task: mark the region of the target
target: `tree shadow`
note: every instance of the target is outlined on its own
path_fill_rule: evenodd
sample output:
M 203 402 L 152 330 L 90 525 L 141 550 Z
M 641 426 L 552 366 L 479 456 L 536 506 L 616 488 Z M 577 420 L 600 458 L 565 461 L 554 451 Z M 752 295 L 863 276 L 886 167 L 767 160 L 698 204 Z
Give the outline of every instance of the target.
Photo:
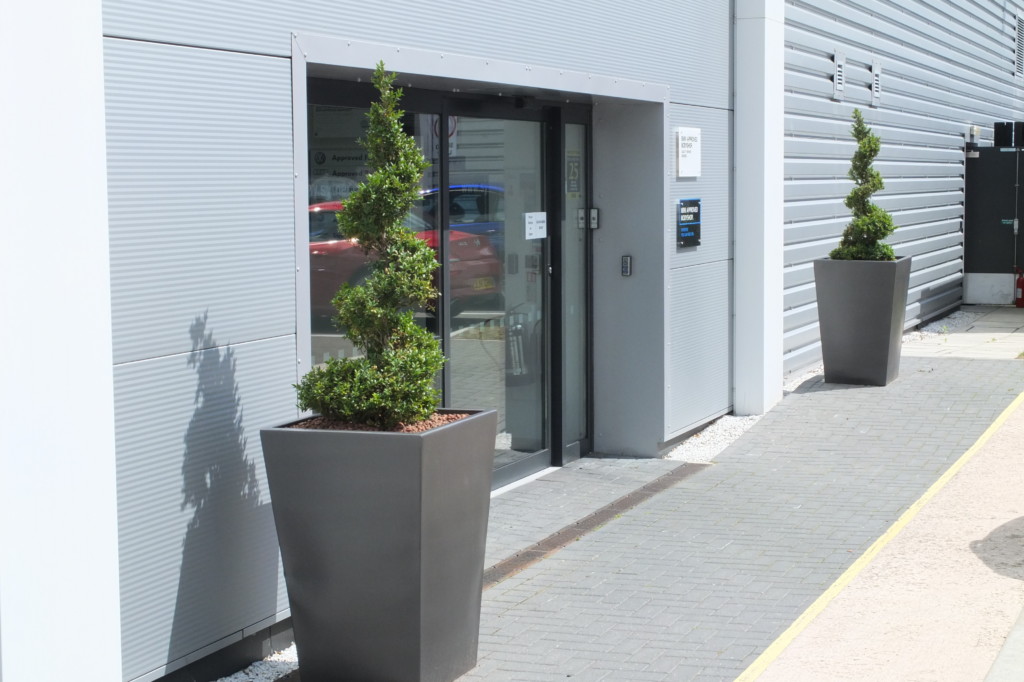
M 195 319 L 190 328 L 193 349 L 186 362 L 198 374 L 193 414 L 184 437 L 181 510 L 192 509 L 183 544 L 176 606 L 167 659 L 170 663 L 195 653 L 200 649 L 239 632 L 274 615 L 277 609 L 278 552 L 270 504 L 261 504 L 260 484 L 255 463 L 248 456 L 243 412 L 236 380 L 236 358 L 231 347 L 218 347 L 204 315 Z
M 1018 580 L 1024 581 L 1024 517 L 1019 517 L 998 527 L 981 540 L 975 541 L 970 544 L 971 550 L 990 568 L 998 574 Z

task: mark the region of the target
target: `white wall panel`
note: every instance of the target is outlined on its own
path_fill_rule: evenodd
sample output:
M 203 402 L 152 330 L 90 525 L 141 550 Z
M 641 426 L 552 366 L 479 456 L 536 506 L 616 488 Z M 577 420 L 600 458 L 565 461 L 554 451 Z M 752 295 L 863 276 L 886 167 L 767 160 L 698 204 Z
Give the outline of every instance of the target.
M 599 208 L 601 227 L 593 234 L 593 322 L 595 451 L 606 453 L 657 456 L 665 423 L 664 376 L 666 306 L 665 301 L 666 256 L 664 242 L 669 210 L 665 173 L 667 114 L 662 104 L 599 100 L 595 106 L 593 123 L 594 169 L 594 204 Z M 632 276 L 621 276 L 621 256 L 631 255 L 633 264 Z M 627 358 L 643 358 L 643 362 L 623 362 Z
M 115 364 L 190 351 L 189 325 L 195 316 L 206 314 L 221 336 L 233 343 L 295 333 L 294 214 L 289 60 L 109 39 L 105 51 L 113 338 Z
M 731 339 L 732 261 L 720 261 L 693 267 L 673 269 L 669 274 L 666 293 L 669 318 L 673 325 L 666 335 L 668 357 L 666 377 L 667 411 L 667 438 L 678 436 L 707 421 L 728 412 L 732 406 L 731 383 Z
M 732 152 L 731 135 L 731 115 L 729 111 L 696 107 L 674 105 L 669 108 L 670 124 L 669 130 L 670 144 L 674 144 L 676 127 L 700 128 L 702 137 L 701 149 L 702 161 L 701 177 L 692 178 L 677 178 L 675 154 L 666 170 L 669 177 L 669 196 L 671 207 L 672 223 L 665 231 L 664 240 L 669 269 L 696 266 L 733 258 L 732 211 L 730 185 Z M 678 247 L 676 242 L 675 217 L 679 199 L 701 198 L 701 244 L 696 247 Z
M 189 655 L 208 645 L 240 639 L 242 630 L 287 609 L 286 594 L 278 563 L 278 552 L 260 446 L 259 429 L 294 419 L 294 340 L 290 337 L 229 346 L 221 345 L 226 339 L 207 317 L 197 316 L 185 331 L 198 351 L 116 366 L 114 373 L 123 644 L 123 679 L 131 680 L 180 667 Z
M 0 678 L 6 682 L 118 680 L 121 660 L 114 425 L 105 150 L 101 8 L 100 0 L 46 0 L 39 2 L 3 2 L 0 17 L 0 271 L 0 513 Z
M 683 4 L 669 0 L 649 0 L 640 11 L 627 3 L 527 0 L 511 4 L 489 0 L 454 0 L 438 7 L 408 0 L 374 3 L 345 0 L 254 0 L 243 5 L 227 0 L 183 0 L 171 3 L 154 0 L 104 0 L 105 34 L 113 36 L 284 57 L 291 53 L 290 32 L 306 32 L 372 42 L 493 58 L 670 84 L 679 102 L 726 108 L 730 100 L 731 6 L 719 0 L 692 0 Z
M 789 372 L 820 358 L 813 300 L 809 298 L 812 260 L 826 255 L 837 243 L 850 214 L 841 202 L 852 183 L 846 176 L 855 146 L 849 134 L 852 108 L 859 107 L 883 143 L 876 167 L 886 180 L 886 189 L 875 197 L 878 204 L 891 211 L 899 229 L 890 240 L 898 255 L 913 255 L 914 261 L 906 318 L 909 326 L 942 314 L 960 304 L 962 272 L 963 158 L 964 136 L 971 124 L 982 126 L 982 140 L 990 140 L 993 121 L 1021 119 L 1022 81 L 1013 76 L 1016 12 L 1022 7 L 1018 2 L 931 0 L 897 2 L 786 0 L 786 133 L 785 368 Z M 847 86 L 842 101 L 833 100 L 833 55 L 837 50 L 845 55 Z M 871 62 L 881 64 L 879 107 L 871 107 Z
M 671 439 L 696 424 L 726 412 L 732 407 L 731 378 L 732 286 L 733 241 L 731 189 L 730 181 L 732 153 L 730 112 L 673 105 L 670 109 L 670 142 L 674 142 L 675 130 L 679 126 L 701 128 L 702 175 L 697 178 L 677 178 L 674 153 L 668 170 L 671 223 L 665 231 L 664 248 L 668 256 L 666 330 L 666 412 L 665 439 Z M 694 247 L 677 247 L 674 225 L 678 200 L 694 198 L 701 199 L 701 245 Z

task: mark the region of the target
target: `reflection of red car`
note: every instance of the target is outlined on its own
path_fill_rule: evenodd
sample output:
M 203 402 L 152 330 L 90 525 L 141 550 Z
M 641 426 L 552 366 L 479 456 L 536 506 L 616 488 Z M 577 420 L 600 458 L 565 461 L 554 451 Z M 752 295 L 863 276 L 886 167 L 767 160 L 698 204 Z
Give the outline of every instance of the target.
M 341 202 L 325 202 L 309 206 L 310 234 L 311 306 L 313 317 L 330 318 L 336 313 L 330 303 L 334 295 L 343 283 L 358 284 L 369 274 L 369 258 L 354 240 L 344 239 L 338 234 L 335 213 L 343 209 Z M 490 308 L 498 303 L 500 290 L 501 264 L 491 243 L 486 237 L 456 230 L 449 230 L 450 293 L 453 309 Z M 438 247 L 438 233 L 417 215 L 409 214 L 405 224 L 436 251 Z

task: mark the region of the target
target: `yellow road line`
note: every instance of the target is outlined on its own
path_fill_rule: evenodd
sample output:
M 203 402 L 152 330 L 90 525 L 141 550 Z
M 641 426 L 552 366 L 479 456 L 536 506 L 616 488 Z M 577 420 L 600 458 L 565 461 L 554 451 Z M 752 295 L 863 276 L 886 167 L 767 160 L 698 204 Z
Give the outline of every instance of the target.
M 902 530 L 937 493 L 951 480 L 982 447 L 1024 401 L 1024 393 L 1021 393 L 1000 415 L 977 440 L 919 499 L 910 506 L 888 530 L 880 537 L 812 604 L 737 678 L 735 682 L 751 682 L 759 677 L 767 668 L 858 574 L 864 570 L 884 547 L 899 534 Z

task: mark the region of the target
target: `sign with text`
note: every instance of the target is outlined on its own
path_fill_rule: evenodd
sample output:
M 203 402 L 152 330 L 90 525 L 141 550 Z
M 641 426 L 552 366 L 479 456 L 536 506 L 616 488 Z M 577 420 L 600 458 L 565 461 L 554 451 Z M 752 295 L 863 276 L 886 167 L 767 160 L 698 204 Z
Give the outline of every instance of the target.
M 524 214 L 525 230 L 525 237 L 527 240 L 538 239 L 544 239 L 547 235 L 547 216 L 546 212 L 531 212 Z
M 697 128 L 681 127 L 676 129 L 677 143 L 677 178 L 693 178 L 701 176 L 701 130 Z
M 701 233 L 701 199 L 681 199 L 678 204 L 677 219 L 677 247 L 690 247 L 700 245 Z
M 565 171 L 566 193 L 566 198 L 575 199 L 580 197 L 582 190 L 582 160 L 580 151 L 576 150 L 568 150 L 566 153 L 566 167 Z

